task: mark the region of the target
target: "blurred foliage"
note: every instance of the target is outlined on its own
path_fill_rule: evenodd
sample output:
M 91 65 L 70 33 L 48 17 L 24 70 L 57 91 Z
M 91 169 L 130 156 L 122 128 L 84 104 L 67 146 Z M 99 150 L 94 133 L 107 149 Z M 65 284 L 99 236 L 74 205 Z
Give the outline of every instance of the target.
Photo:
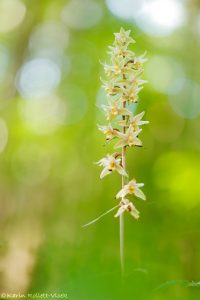
M 200 17 L 199 4 L 196 0 L 181 1 L 186 13 L 184 23 L 164 37 L 143 32 L 136 21 L 119 17 L 109 10 L 110 1 L 50 0 L 0 0 L 0 170 L 0 223 L 1 227 L 0 246 L 0 292 L 67 293 L 70 300 L 91 299 L 152 299 L 159 300 L 170 299 L 195 300 L 199 298 L 199 285 L 185 283 L 200 280 L 200 250 L 199 237 L 200 187 L 198 182 L 200 174 L 200 120 L 199 83 Z M 128 152 L 129 173 L 145 184 L 144 190 L 148 200 L 144 203 L 137 200 L 136 204 L 141 213 L 140 221 L 135 221 L 127 214 L 125 222 L 125 258 L 126 275 L 122 283 L 120 277 L 118 222 L 111 214 L 87 228 L 80 227 L 116 204 L 113 196 L 117 193 L 121 178 L 115 174 L 99 181 L 100 169 L 92 163 L 103 157 L 110 148 L 105 149 L 104 136 L 97 130 L 96 123 L 103 124 L 104 120 L 98 106 L 104 99 L 99 77 L 104 75 L 99 60 L 107 61 L 107 45 L 112 43 L 113 35 L 121 26 L 131 30 L 135 40 L 135 53 L 140 54 L 146 50 L 149 61 L 146 65 L 144 78 L 150 81 L 141 93 L 138 111 L 144 110 L 150 123 L 143 133 L 144 148 Z M 124 7 L 131 7 L 138 1 L 124 1 Z

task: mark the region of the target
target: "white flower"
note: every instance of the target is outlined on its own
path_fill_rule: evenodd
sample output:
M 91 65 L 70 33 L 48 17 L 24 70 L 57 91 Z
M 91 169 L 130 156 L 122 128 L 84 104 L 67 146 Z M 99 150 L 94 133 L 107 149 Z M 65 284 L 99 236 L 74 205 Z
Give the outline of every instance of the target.
M 102 86 L 108 94 L 109 95 L 123 94 L 121 93 L 123 92 L 121 86 L 117 84 L 113 81 L 107 81 L 101 80 L 103 84 Z
M 137 70 L 142 69 L 144 62 L 148 61 L 147 60 L 145 57 L 146 53 L 146 51 L 144 54 L 138 57 L 135 57 L 134 62 L 134 66 L 136 69 Z
M 143 183 L 137 183 L 135 179 L 132 180 L 120 190 L 116 196 L 116 198 L 123 198 L 128 194 L 134 194 L 135 196 L 144 200 L 146 200 L 146 198 L 144 194 L 140 188 L 141 187 L 145 186 L 144 185 Z
M 106 140 L 109 141 L 115 137 L 116 137 L 116 135 L 118 130 L 113 128 L 111 124 L 110 123 L 106 126 L 104 126 L 98 125 L 98 129 L 103 132 L 106 136 Z
M 133 127 L 134 131 L 139 131 L 140 128 L 138 127 L 143 125 L 145 124 L 148 124 L 149 122 L 150 121 L 146 121 L 142 120 L 143 117 L 145 113 L 144 111 L 134 116 L 130 116 L 129 120 L 129 124 Z M 127 126 L 125 120 L 121 120 L 123 121 L 119 121 L 118 124 L 122 126 Z
M 105 74 L 113 80 L 115 80 L 119 79 L 125 75 L 130 75 L 133 73 L 133 69 L 135 66 L 134 64 L 130 64 L 130 63 L 126 61 L 128 60 L 123 58 L 117 57 L 113 57 L 111 61 L 112 61 L 112 65 L 104 64 L 103 64 L 105 72 Z
M 127 199 L 124 198 L 120 203 L 120 207 L 115 215 L 115 217 L 118 217 L 126 211 L 127 211 L 136 219 L 140 218 L 139 217 L 139 212 L 135 207 L 132 202 L 131 202 Z
M 127 87 L 124 87 L 123 90 L 123 94 L 122 98 L 133 103 L 137 103 L 138 99 L 138 95 L 140 91 L 141 91 L 143 87 L 139 87 L 138 84 L 134 83 L 136 84 L 132 84 Z
M 129 121 L 131 125 L 134 129 L 136 131 L 140 130 L 139 129 L 139 126 L 141 126 L 145 124 L 148 124 L 149 122 L 150 121 L 146 121 L 142 120 L 143 117 L 145 113 L 144 111 L 134 116 L 131 116 Z
M 130 43 L 135 43 L 135 42 L 130 36 L 130 32 L 131 32 L 130 30 L 126 31 L 122 28 L 121 28 L 119 33 L 114 33 L 115 37 L 115 42 L 113 43 L 117 46 L 123 46 L 127 47 Z
M 121 107 L 121 102 L 119 101 L 110 101 L 109 105 L 101 105 L 102 109 L 105 111 L 107 120 L 111 121 L 112 120 L 118 116 L 121 115 L 130 115 L 132 114 L 128 109 L 124 108 Z
M 118 154 L 114 154 L 112 155 L 108 154 L 106 157 L 97 162 L 97 163 L 99 166 L 103 166 L 104 168 L 101 173 L 100 176 L 101 179 L 105 176 L 109 174 L 113 171 L 116 171 L 123 176 L 128 176 L 126 172 L 122 166 L 121 163 L 121 158 L 116 158 Z
M 116 47 L 110 46 L 108 47 L 110 51 L 108 51 L 108 54 L 110 54 L 112 58 L 113 57 L 126 57 L 126 59 L 131 60 L 133 60 L 135 56 L 135 53 L 133 51 L 129 50 L 127 50 L 127 46 L 126 45 L 124 46 L 120 45 L 119 47 L 119 45 Z
M 124 68 L 124 64 L 126 63 L 122 60 L 115 60 L 113 65 L 103 64 L 104 66 L 105 73 L 108 77 L 112 77 L 115 78 L 120 75 L 123 74 Z
M 116 143 L 115 148 L 121 148 L 119 147 L 130 146 L 128 147 L 135 146 L 142 146 L 142 142 L 141 141 L 138 137 L 139 133 L 143 130 L 140 129 L 136 131 L 134 131 L 134 129 L 132 125 L 130 125 L 126 132 L 126 133 L 117 132 L 117 135 L 120 139 L 118 143 Z

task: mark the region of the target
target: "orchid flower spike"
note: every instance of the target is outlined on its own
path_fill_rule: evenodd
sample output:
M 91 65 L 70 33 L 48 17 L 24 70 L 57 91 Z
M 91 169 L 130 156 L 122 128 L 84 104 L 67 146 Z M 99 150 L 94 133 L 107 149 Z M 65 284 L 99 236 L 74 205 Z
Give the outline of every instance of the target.
M 120 216 L 127 210 L 135 219 L 139 219 L 139 213 L 132 202 L 127 199 L 128 195 L 133 195 L 144 200 L 147 199 L 141 189 L 144 183 L 137 183 L 135 179 L 129 181 L 127 180 L 128 174 L 126 168 L 126 151 L 132 147 L 142 147 L 142 142 L 140 136 L 142 129 L 141 127 L 149 122 L 143 119 L 145 113 L 144 111 L 134 114 L 130 104 L 134 104 L 138 102 L 140 93 L 147 81 L 142 78 L 143 71 L 146 60 L 146 52 L 138 57 L 129 47 L 130 45 L 136 43 L 130 34 L 130 30 L 125 31 L 122 27 L 119 32 L 114 34 L 114 40 L 113 45 L 109 46 L 110 62 L 102 64 L 107 78 L 105 79 L 101 79 L 102 85 L 107 94 L 107 104 L 101 105 L 103 112 L 108 123 L 104 125 L 98 125 L 98 129 L 105 135 L 106 143 L 116 140 L 114 147 L 120 151 L 111 155 L 108 154 L 96 163 L 103 168 L 100 175 L 101 179 L 115 171 L 122 176 L 122 185 L 121 189 L 117 194 L 116 199 L 121 198 L 118 211 L 115 216 Z
M 116 196 L 116 199 L 120 199 L 117 205 L 91 222 L 87 223 L 86 226 L 92 224 L 111 211 L 118 207 L 115 217 L 119 217 L 120 227 L 120 249 L 121 265 L 123 270 L 123 218 L 125 212 L 129 212 L 135 219 L 139 219 L 139 212 L 134 205 L 128 198 L 131 195 L 146 201 L 146 197 L 141 189 L 144 183 L 137 183 L 135 179 L 129 180 L 128 176 L 126 160 L 126 154 L 129 149 L 142 146 L 142 142 L 139 136 L 142 130 L 140 127 L 150 122 L 142 120 L 145 112 L 134 113 L 136 109 L 132 107 L 139 102 L 141 92 L 146 81 L 142 78 L 144 67 L 146 60 L 145 54 L 138 56 L 128 47 L 136 42 L 130 35 L 130 30 L 125 31 L 122 27 L 119 32 L 114 34 L 114 42 L 109 48 L 110 62 L 102 64 L 104 68 L 106 79 L 101 79 L 102 84 L 107 96 L 107 103 L 101 106 L 108 124 L 102 125 L 98 125 L 99 130 L 105 135 L 106 141 L 117 140 L 114 146 L 119 152 L 107 155 L 96 163 L 103 168 L 100 174 L 101 179 L 110 174 L 116 171 L 122 178 L 122 184 L 119 191 Z

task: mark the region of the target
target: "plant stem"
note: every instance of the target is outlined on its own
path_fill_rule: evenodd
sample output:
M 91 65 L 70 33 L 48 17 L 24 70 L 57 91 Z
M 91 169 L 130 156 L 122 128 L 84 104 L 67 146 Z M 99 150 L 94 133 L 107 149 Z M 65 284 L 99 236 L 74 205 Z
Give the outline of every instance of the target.
M 124 216 L 122 213 L 120 216 L 120 257 L 121 271 L 122 277 L 124 274 Z
M 120 217 L 120 255 L 121 271 L 122 277 L 124 274 L 124 214 L 121 214 Z M 122 166 L 124 169 L 125 171 L 126 167 L 126 156 L 125 158 L 126 146 L 122 147 Z M 125 183 L 125 178 L 126 177 L 122 176 L 122 188 L 124 187 Z M 123 106 L 125 109 L 126 105 L 126 101 L 123 102 Z M 125 133 L 126 129 L 125 125 L 123 128 L 123 133 Z M 122 116 L 122 119 L 125 120 L 125 116 Z M 123 201 L 123 198 L 122 199 Z

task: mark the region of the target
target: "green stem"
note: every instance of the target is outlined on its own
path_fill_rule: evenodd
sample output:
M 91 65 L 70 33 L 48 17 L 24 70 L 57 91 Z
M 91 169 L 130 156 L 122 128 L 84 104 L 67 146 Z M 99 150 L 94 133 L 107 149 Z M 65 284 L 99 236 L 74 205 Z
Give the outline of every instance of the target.
M 120 251 L 120 255 L 121 271 L 122 277 L 124 274 L 124 214 L 121 214 L 120 217 Z M 125 158 L 126 146 L 122 147 L 122 166 L 124 169 L 125 171 L 126 167 L 126 156 Z M 124 187 L 125 183 L 125 178 L 126 177 L 122 176 L 122 188 Z M 123 106 L 125 109 L 126 105 L 126 101 L 123 102 Z M 123 133 L 125 133 L 126 129 L 125 125 L 123 128 Z M 125 120 L 125 116 L 122 116 L 122 119 Z M 123 201 L 123 198 L 122 199 Z
M 120 216 L 120 257 L 121 271 L 122 277 L 124 274 L 124 216 L 122 213 Z

